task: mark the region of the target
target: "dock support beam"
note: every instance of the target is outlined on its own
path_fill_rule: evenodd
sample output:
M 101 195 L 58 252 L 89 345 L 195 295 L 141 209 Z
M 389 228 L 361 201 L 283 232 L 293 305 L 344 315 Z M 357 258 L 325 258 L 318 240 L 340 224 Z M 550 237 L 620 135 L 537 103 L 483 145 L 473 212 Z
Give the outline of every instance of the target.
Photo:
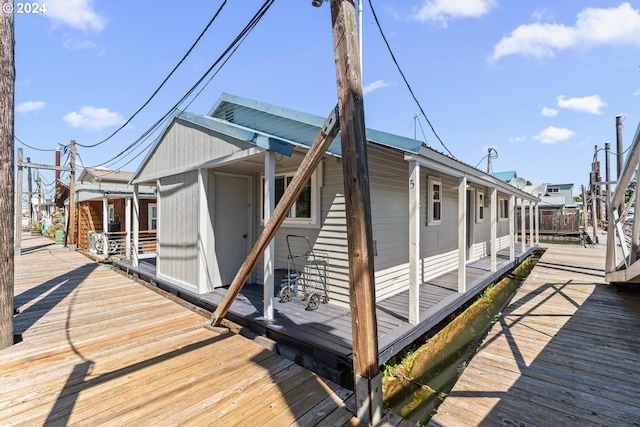
M 273 237 L 266 246 L 263 258 L 263 315 L 266 320 L 272 320 L 274 317 L 273 305 L 274 299 L 274 281 L 275 269 L 274 265 L 275 245 Z M 275 157 L 273 153 L 269 151 L 265 153 L 264 166 L 264 222 L 268 221 L 271 216 L 275 206 Z
M 466 269 L 467 247 L 467 208 L 467 178 L 463 176 L 459 179 L 458 188 L 458 292 L 462 293 L 466 292 Z
M 420 165 L 415 161 L 410 161 L 409 164 L 409 323 L 413 325 L 417 325 L 419 321 L 419 289 L 421 280 L 420 267 L 420 199 Z

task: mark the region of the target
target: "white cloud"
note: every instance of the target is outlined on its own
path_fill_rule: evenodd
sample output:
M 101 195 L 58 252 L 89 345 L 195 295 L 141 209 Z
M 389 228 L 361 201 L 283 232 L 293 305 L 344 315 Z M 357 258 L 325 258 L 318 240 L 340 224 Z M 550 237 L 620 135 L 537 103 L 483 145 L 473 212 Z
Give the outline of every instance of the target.
M 533 137 L 533 139 L 542 143 L 543 144 L 553 144 L 557 142 L 566 140 L 570 138 L 575 134 L 572 130 L 566 128 L 548 127 L 537 135 Z
M 449 19 L 460 18 L 475 18 L 483 15 L 489 12 L 495 5 L 495 0 L 423 0 L 422 6 L 417 8 L 414 18 L 421 22 L 434 21 L 446 27 Z
M 526 141 L 527 137 L 525 136 L 518 136 L 516 137 L 509 137 L 508 140 L 510 142 L 516 143 L 520 143 Z
M 365 95 L 374 91 L 378 89 L 391 86 L 391 84 L 383 81 L 384 80 L 377 80 L 373 82 L 364 87 L 363 88 L 363 95 Z
M 554 117 L 558 115 L 559 111 L 559 110 L 553 108 L 543 107 L 541 111 L 541 114 L 546 117 Z
M 16 105 L 15 108 L 15 112 L 21 113 L 25 113 L 42 110 L 45 106 L 45 102 L 43 101 L 28 101 Z
M 97 49 L 98 47 L 92 40 L 84 39 L 78 39 L 73 37 L 69 35 L 65 35 L 63 38 L 63 45 L 67 50 L 74 51 L 86 50 L 93 49 Z
M 517 54 L 538 58 L 553 57 L 557 51 L 573 48 L 589 49 L 594 47 L 606 45 L 640 45 L 640 11 L 633 8 L 630 4 L 626 2 L 615 8 L 586 8 L 579 12 L 573 26 L 551 23 L 538 23 L 522 25 L 515 29 L 509 36 L 503 37 L 501 41 L 495 45 L 491 60 L 497 60 L 505 56 Z
M 56 24 L 64 24 L 77 29 L 84 30 L 101 31 L 106 26 L 106 20 L 97 13 L 93 8 L 93 0 L 46 0 L 47 12 L 43 15 L 49 18 Z
M 73 128 L 83 128 L 91 130 L 99 130 L 111 126 L 122 124 L 124 121 L 121 115 L 115 112 L 112 112 L 105 108 L 98 108 L 91 106 L 83 106 L 79 112 L 71 112 L 66 114 L 63 119 L 67 124 Z
M 599 95 L 593 95 L 581 98 L 565 98 L 565 96 L 557 96 L 557 106 L 561 108 L 569 109 L 582 112 L 586 112 L 591 114 L 598 115 L 602 114 L 601 109 L 607 105 L 605 102 L 603 102 Z

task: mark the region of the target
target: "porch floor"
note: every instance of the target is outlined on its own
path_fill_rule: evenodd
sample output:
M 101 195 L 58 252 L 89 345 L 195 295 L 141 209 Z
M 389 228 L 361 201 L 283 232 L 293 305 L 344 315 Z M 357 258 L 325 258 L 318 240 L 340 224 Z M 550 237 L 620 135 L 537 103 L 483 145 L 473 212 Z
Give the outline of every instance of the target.
M 283 303 L 277 296 L 274 300 L 274 319 L 270 321 L 263 318 L 263 285 L 246 284 L 231 306 L 227 318 L 273 340 L 277 343 L 300 349 L 307 354 L 331 367 L 336 361 L 351 365 L 352 351 L 351 317 L 349 309 L 330 303 L 322 304 L 314 311 L 307 310 L 306 302 L 295 297 L 291 302 Z M 517 254 L 515 261 L 509 261 L 509 249 L 499 251 L 497 255 L 497 268 L 495 272 L 490 272 L 490 256 L 466 265 L 467 293 L 457 293 L 457 270 L 449 272 L 420 285 L 420 321 L 416 326 L 408 323 L 408 290 L 378 301 L 376 310 L 379 342 L 379 362 L 384 363 L 474 297 L 485 287 L 512 269 L 538 248 L 536 244 L 525 252 Z M 133 267 L 131 261 L 118 261 L 114 264 L 123 271 L 177 295 L 190 302 L 212 311 L 216 308 L 226 293 L 227 288 L 218 288 L 212 292 L 200 295 L 178 288 L 173 284 L 156 276 L 155 259 L 143 259 L 138 267 Z

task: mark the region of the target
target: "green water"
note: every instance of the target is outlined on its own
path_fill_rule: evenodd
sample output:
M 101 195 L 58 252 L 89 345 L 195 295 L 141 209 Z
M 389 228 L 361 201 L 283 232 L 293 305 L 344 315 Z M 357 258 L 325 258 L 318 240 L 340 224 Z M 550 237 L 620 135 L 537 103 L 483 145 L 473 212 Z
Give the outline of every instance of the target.
M 387 409 L 415 423 L 422 424 L 427 423 L 439 405 L 450 391 L 478 349 L 494 323 L 500 320 L 503 308 L 506 306 L 540 257 L 542 252 L 536 254 L 527 262 L 516 270 L 517 275 L 510 275 L 502 279 L 494 288 L 483 293 L 476 302 L 440 331 L 430 340 L 414 353 L 410 363 L 409 358 L 399 364 L 410 369 L 411 381 L 407 381 L 402 391 L 387 402 Z M 445 347 L 441 341 L 439 345 L 438 340 L 447 341 Z

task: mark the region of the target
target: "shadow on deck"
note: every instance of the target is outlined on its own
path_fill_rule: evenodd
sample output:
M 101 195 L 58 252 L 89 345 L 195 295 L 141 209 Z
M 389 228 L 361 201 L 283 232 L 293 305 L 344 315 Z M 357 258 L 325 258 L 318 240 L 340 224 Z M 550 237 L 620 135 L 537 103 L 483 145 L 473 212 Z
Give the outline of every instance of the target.
M 352 360 L 352 344 L 350 309 L 330 303 L 322 304 L 316 311 L 308 311 L 306 301 L 295 298 L 286 304 L 276 297 L 274 303 L 274 319 L 270 321 L 262 317 L 263 297 L 263 285 L 247 284 L 233 303 L 226 317 L 232 321 L 274 341 L 272 350 L 296 360 L 309 356 L 312 364 L 320 363 L 331 369 L 340 369 L 342 365 L 351 368 Z M 467 293 L 457 293 L 457 270 L 449 272 L 428 281 L 420 286 L 420 321 L 416 326 L 408 323 L 409 299 L 408 290 L 394 295 L 377 302 L 377 313 L 380 364 L 384 363 L 449 316 L 489 285 L 514 268 L 535 251 L 536 245 L 517 255 L 515 261 L 509 261 L 509 249 L 497 253 L 497 268 L 495 272 L 490 272 L 490 257 L 471 262 L 466 267 Z M 124 272 L 158 287 L 207 310 L 213 311 L 221 301 L 227 289 L 219 288 L 209 293 L 199 295 L 180 288 L 170 282 L 156 277 L 155 259 L 141 260 L 139 267 L 133 267 L 131 261 L 119 261 L 114 264 Z M 295 354 L 284 354 L 292 350 Z

